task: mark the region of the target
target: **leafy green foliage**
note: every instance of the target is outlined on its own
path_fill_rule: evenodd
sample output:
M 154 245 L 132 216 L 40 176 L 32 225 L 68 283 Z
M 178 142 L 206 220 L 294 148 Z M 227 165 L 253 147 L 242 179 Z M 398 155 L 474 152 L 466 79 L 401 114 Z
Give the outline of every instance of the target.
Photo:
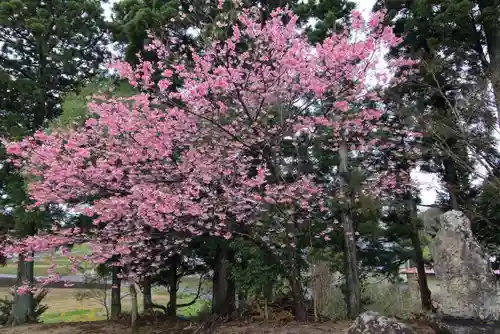
M 34 233 L 38 229 L 50 226 L 52 221 L 49 212 L 38 209 L 27 211 L 23 207 L 31 202 L 27 195 L 24 179 L 12 165 L 6 162 L 6 157 L 4 149 L 0 145 L 0 162 L 3 162 L 0 172 L 0 194 L 6 194 L 0 197 L 0 206 L 2 209 L 0 212 L 0 233 L 5 233 L 10 232 L 20 236 L 29 235 Z
M 86 79 L 95 76 L 100 70 L 99 68 L 107 55 L 105 44 L 106 25 L 104 20 L 100 1 L 94 0 L 77 1 L 71 0 L 59 0 L 44 2 L 33 0 L 24 1 L 10 0 L 0 3 L 0 38 L 3 44 L 0 53 L 0 85 L 7 93 L 7 99 L 2 107 L 11 117 L 21 120 L 26 131 L 31 131 L 43 125 L 46 120 L 56 117 L 60 111 L 61 95 L 68 91 L 78 89 Z
M 500 185 L 496 175 L 491 175 L 487 181 L 483 184 L 479 196 L 475 199 L 474 214 L 475 219 L 471 227 L 475 235 L 486 248 L 490 256 L 495 256 L 497 259 L 494 265 L 497 269 L 500 264 L 500 254 L 498 245 L 500 245 L 500 191 L 499 193 Z
M 446 191 L 440 195 L 439 202 L 446 208 L 452 208 L 470 212 L 471 198 L 476 195 L 470 183 L 474 173 L 469 167 L 473 164 L 469 151 L 479 152 L 478 156 L 489 156 L 494 150 L 495 140 L 492 135 L 496 116 L 488 104 L 489 99 L 485 83 L 491 78 L 485 52 L 491 50 L 491 36 L 487 37 L 489 28 L 487 23 L 493 18 L 498 22 L 498 6 L 491 1 L 459 0 L 424 0 L 405 2 L 390 0 L 381 0 L 377 2 L 376 8 L 384 7 L 388 8 L 387 21 L 396 20 L 395 32 L 404 36 L 403 43 L 391 51 L 391 56 L 405 54 L 420 61 L 419 66 L 406 83 L 388 92 L 387 97 L 390 104 L 399 114 L 410 115 L 418 122 L 416 130 L 424 133 L 421 170 L 438 174 Z
M 238 291 L 241 295 L 250 296 L 255 296 L 267 298 L 272 298 L 276 291 L 283 289 L 283 278 L 286 277 L 283 266 L 269 258 L 268 254 L 257 247 L 248 242 L 237 240 L 232 244 L 236 251 L 235 256 L 236 260 L 231 267 L 231 276 L 237 284 Z
M 16 140 L 41 128 L 61 113 L 61 98 L 67 92 L 77 90 L 90 78 L 96 75 L 101 71 L 100 67 L 108 54 L 106 47 L 106 27 L 100 0 L 53 0 L 49 1 L 27 0 L 8 0 L 0 2 L 0 39 L 2 43 L 0 51 L 0 94 L 2 98 L 0 104 L 0 136 L 12 140 Z M 16 237 L 23 237 L 36 234 L 39 230 L 46 230 L 59 218 L 68 218 L 60 207 L 45 207 L 33 210 L 25 210 L 26 205 L 33 204 L 26 191 L 25 181 L 16 168 L 8 162 L 4 149 L 0 145 L 0 234 L 8 233 Z M 16 314 L 32 314 L 32 303 L 25 303 L 16 298 Z M 14 322 L 23 322 L 27 319 L 18 319 Z M 43 312 L 44 308 L 39 306 L 38 311 Z
M 144 47 L 148 40 L 148 29 L 158 37 L 165 39 L 172 37 L 180 39 L 185 46 L 201 47 L 205 43 L 213 38 L 220 39 L 231 33 L 230 24 L 235 21 L 237 9 L 231 1 L 224 2 L 222 9 L 217 9 L 215 2 L 210 3 L 200 0 L 191 1 L 177 0 L 160 1 L 156 0 L 121 0 L 113 6 L 114 18 L 112 28 L 114 41 L 125 44 L 125 59 L 132 64 L 136 63 L 138 53 L 147 58 L 151 55 L 144 51 Z M 261 13 L 264 20 L 274 8 L 289 6 L 298 15 L 302 22 L 306 23 L 310 18 L 314 19 L 313 24 L 306 28 L 310 38 L 313 43 L 319 42 L 325 38 L 328 31 L 340 29 L 340 20 L 347 17 L 354 6 L 353 2 L 346 0 L 324 0 L 317 2 L 302 2 L 294 0 L 273 0 L 265 2 L 266 10 Z M 253 0 L 247 0 L 242 2 L 244 7 L 249 7 L 258 3 Z M 188 54 L 188 47 L 177 52 Z M 219 26 L 216 22 L 225 22 L 229 26 Z M 193 30 L 199 33 L 193 34 Z
M 106 29 L 100 1 L 92 0 L 79 1 L 59 0 L 44 2 L 32 0 L 26 1 L 11 0 L 0 3 L 0 38 L 2 45 L 0 52 L 0 93 L 2 97 L 0 108 L 2 115 L 0 122 L 0 136 L 13 140 L 17 140 L 43 126 L 47 120 L 52 119 L 60 114 L 61 96 L 70 90 L 76 90 L 89 78 L 100 72 L 100 67 L 107 54 L 104 43 Z M 41 210 L 25 211 L 24 207 L 30 203 L 22 177 L 18 174 L 18 170 L 8 163 L 3 147 L 0 147 L 0 205 L 3 209 L 0 213 L 0 229 L 3 233 L 14 230 L 17 235 L 29 235 L 52 224 L 51 214 L 61 214 L 58 208 L 45 208 Z

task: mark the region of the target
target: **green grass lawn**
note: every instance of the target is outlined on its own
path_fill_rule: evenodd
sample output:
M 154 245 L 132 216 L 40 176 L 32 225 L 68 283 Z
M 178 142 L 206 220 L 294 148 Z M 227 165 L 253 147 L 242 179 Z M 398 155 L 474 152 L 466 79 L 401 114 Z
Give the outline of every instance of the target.
M 100 305 L 95 307 L 74 309 L 76 307 L 73 301 L 67 300 L 67 303 L 58 304 L 53 302 L 52 310 L 57 309 L 65 309 L 55 312 L 51 310 L 50 302 L 46 304 L 50 306 L 48 312 L 43 313 L 40 319 L 43 323 L 51 324 L 52 323 L 93 321 L 106 320 L 106 312 L 104 307 Z M 185 317 L 190 317 L 198 315 L 203 309 L 209 306 L 208 301 L 199 300 L 194 304 L 187 307 L 179 308 L 177 311 L 177 315 Z M 156 303 L 160 303 L 164 305 L 168 302 L 168 298 L 167 293 L 163 290 L 155 290 L 153 292 L 153 299 Z M 124 298 L 122 301 L 122 310 L 125 312 L 130 312 L 131 304 L 129 298 Z M 190 302 L 194 296 L 181 295 L 177 297 L 179 304 Z M 142 296 L 138 294 L 139 312 L 143 310 Z
M 60 323 L 65 322 L 80 322 L 93 321 L 106 320 L 105 308 L 95 308 L 93 309 L 83 309 L 64 312 L 46 312 L 41 316 L 40 321 L 46 324 Z M 184 317 L 192 317 L 198 315 L 202 311 L 206 304 L 206 302 L 198 302 L 188 307 L 182 308 L 177 309 L 177 315 Z M 130 309 L 125 308 L 124 310 L 125 312 L 130 311 Z
M 76 310 L 65 312 L 45 312 L 41 317 L 41 322 L 49 324 L 55 323 L 66 322 L 78 322 L 91 321 L 106 320 L 106 316 L 102 314 L 100 308 L 94 309 L 86 309 Z
M 42 315 L 40 320 L 45 323 L 76 322 L 106 320 L 106 313 L 103 304 L 103 297 L 102 290 L 97 289 L 89 291 L 95 291 L 94 298 L 88 298 L 81 300 L 76 299 L 77 294 L 83 290 L 75 288 L 50 288 L 49 292 L 41 303 L 48 306 L 48 310 Z M 209 302 L 199 299 L 196 303 L 188 307 L 179 308 L 177 314 L 186 317 L 198 315 L 200 311 L 209 306 Z M 169 299 L 168 291 L 164 288 L 153 288 L 152 293 L 153 302 L 162 305 L 166 306 Z M 131 302 L 127 287 L 122 289 L 122 310 L 129 313 L 131 306 Z M 179 293 L 177 302 L 180 304 L 191 302 L 195 296 L 194 293 L 189 294 Z M 143 312 L 143 295 L 139 292 L 137 297 L 138 301 L 139 312 Z M 0 298 L 9 295 L 9 288 L 0 288 Z M 108 291 L 107 300 L 110 305 L 110 296 Z
M 106 313 L 101 301 L 95 300 L 89 300 L 77 301 L 76 295 L 79 290 L 75 288 L 50 288 L 47 296 L 42 303 L 47 305 L 50 308 L 41 316 L 41 320 L 45 323 L 74 322 L 106 320 Z M 195 277 L 184 277 L 179 284 L 178 304 L 191 302 L 195 295 L 199 283 L 199 279 Z M 178 315 L 187 317 L 196 315 L 204 308 L 208 306 L 207 301 L 199 300 L 196 303 L 188 307 L 178 308 Z M 46 276 L 48 270 L 52 263 L 47 255 L 35 259 L 34 270 L 36 276 Z M 69 262 L 66 257 L 56 254 L 53 261 L 57 264 L 56 270 L 63 275 L 76 275 L 71 272 Z M 167 306 L 168 301 L 168 291 L 163 288 L 153 288 L 152 294 L 154 303 Z M 17 275 L 17 264 L 10 260 L 5 267 L 0 267 L 0 274 Z M 127 288 L 122 288 L 122 309 L 126 312 L 130 310 L 131 304 Z M 90 250 L 88 245 L 76 245 L 71 251 L 71 255 L 80 256 L 88 254 Z M 2 287 L 0 290 L 0 298 L 8 295 L 9 287 Z M 139 311 L 142 312 L 143 308 L 143 296 L 138 292 Z M 206 280 L 201 287 L 205 291 L 209 291 L 211 283 Z

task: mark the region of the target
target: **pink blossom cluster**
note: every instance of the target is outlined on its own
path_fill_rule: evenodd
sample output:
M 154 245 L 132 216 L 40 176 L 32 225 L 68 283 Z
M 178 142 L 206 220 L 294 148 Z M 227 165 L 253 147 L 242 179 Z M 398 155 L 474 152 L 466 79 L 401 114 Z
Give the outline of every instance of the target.
M 50 134 L 39 131 L 34 136 L 7 146 L 14 162 L 30 176 L 29 191 L 36 207 L 59 202 L 92 218 L 95 228 L 84 238 L 92 244 L 92 254 L 86 259 L 100 264 L 119 254 L 121 264 L 129 266 L 136 275 L 144 275 L 158 269 L 163 261 L 188 243 L 192 237 L 207 233 L 225 238 L 246 231 L 283 240 L 294 237 L 280 227 L 283 221 L 312 222 L 313 212 L 327 212 L 323 199 L 338 195 L 314 181 L 314 175 L 301 172 L 280 149 L 286 143 L 296 143 L 298 131 L 305 131 L 316 139 L 327 130 L 331 133 L 321 144 L 326 150 L 337 151 L 341 143 L 348 143 L 350 151 L 371 155 L 374 147 L 393 145 L 375 133 L 390 127 L 381 118 L 384 112 L 376 87 L 398 84 L 390 74 L 398 67 L 413 64 L 409 59 L 389 60 L 381 70 L 382 52 L 400 42 L 389 27 L 382 27 L 383 13 L 375 13 L 366 23 L 358 12 L 353 12 L 352 27 L 341 34 L 333 34 L 320 44 L 312 45 L 297 28 L 297 17 L 286 9 L 276 9 L 264 25 L 249 10 L 243 12 L 232 29 L 232 36 L 223 42 L 215 42 L 199 53 L 194 52 L 192 63 L 181 61 L 170 63 L 170 46 L 155 40 L 147 47 L 158 55 L 158 62 L 142 60 L 136 68 L 120 60 L 109 66 L 145 92 L 129 98 L 116 98 L 88 105 L 91 116 L 81 128 L 68 131 L 54 130 Z M 67 243 L 72 239 L 84 240 L 80 233 L 65 235 L 55 233 L 20 240 L 15 247 L 7 248 L 7 252 L 42 251 Z M 172 89 L 174 77 L 182 80 L 182 89 Z M 377 187 L 368 181 L 364 188 L 367 193 Z M 384 189 L 398 188 L 391 181 L 387 181 Z M 325 228 L 325 240 L 332 230 L 330 226 Z M 366 82 L 371 76 L 377 79 L 376 84 Z M 162 79 L 154 80 L 159 72 Z M 239 50 L 244 43 L 246 50 Z

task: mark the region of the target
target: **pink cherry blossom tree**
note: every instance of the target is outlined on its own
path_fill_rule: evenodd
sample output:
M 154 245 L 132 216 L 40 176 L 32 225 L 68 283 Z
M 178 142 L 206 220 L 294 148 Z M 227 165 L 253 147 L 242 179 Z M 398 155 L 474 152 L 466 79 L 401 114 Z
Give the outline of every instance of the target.
M 49 134 L 38 132 L 31 138 L 8 145 L 8 151 L 30 177 L 29 191 L 37 206 L 58 202 L 91 217 L 96 228 L 84 234 L 78 231 L 63 236 L 57 233 L 16 241 L 6 251 L 39 251 L 63 244 L 71 239 L 91 241 L 92 253 L 87 260 L 101 263 L 118 254 L 122 265 L 131 269 L 126 273 L 131 281 L 155 272 L 162 262 L 189 242 L 192 237 L 206 234 L 227 239 L 242 237 L 253 240 L 287 266 L 297 319 L 305 320 L 304 291 L 296 259 L 301 256 L 296 248 L 297 237 L 309 226 L 316 223 L 312 215 L 329 210 L 323 205 L 326 197 L 345 197 L 342 190 L 314 182 L 314 173 L 300 168 L 298 161 L 287 156 L 282 147 L 286 145 L 297 146 L 300 135 L 310 137 L 315 144 L 333 152 L 348 152 L 370 156 L 380 147 L 390 147 L 386 137 L 375 135 L 380 131 L 390 132 L 390 127 L 382 117 L 385 111 L 375 88 L 397 84 L 391 75 L 393 68 L 412 64 L 408 59 L 383 60 L 384 50 L 400 42 L 389 27 L 382 27 L 383 13 L 375 13 L 366 23 L 359 12 L 353 12 L 351 25 L 343 33 L 330 35 L 322 44 L 310 45 L 296 25 L 297 17 L 285 8 L 272 11 L 269 20 L 263 25 L 253 9 L 242 11 L 229 39 L 214 43 L 199 53 L 193 52 L 192 62 L 169 62 L 171 46 L 154 39 L 148 49 L 158 55 L 158 62 L 142 61 L 134 68 L 120 60 L 109 66 L 144 92 L 129 98 L 109 99 L 103 103 L 89 103 L 92 116 L 83 127 L 67 131 L 55 130 Z M 394 175 L 376 173 L 362 185 L 362 191 L 378 196 L 381 191 L 390 192 L 398 191 Z M 169 90 L 174 76 L 182 80 L 182 88 L 173 92 Z M 332 232 L 331 226 L 326 226 L 322 236 Z

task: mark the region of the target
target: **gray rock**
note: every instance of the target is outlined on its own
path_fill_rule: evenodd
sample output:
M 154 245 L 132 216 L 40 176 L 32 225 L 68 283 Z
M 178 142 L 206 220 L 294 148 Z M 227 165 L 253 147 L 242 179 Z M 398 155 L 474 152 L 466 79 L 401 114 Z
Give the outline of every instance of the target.
M 440 221 L 440 216 L 445 212 L 438 208 L 429 208 L 419 214 L 419 218 L 423 221 L 423 231 L 424 235 L 428 235 L 434 238 L 439 229 L 440 224 L 439 219 Z
M 348 330 L 348 334 L 416 334 L 416 331 L 404 324 L 395 319 L 384 316 L 376 312 L 368 311 L 363 313 L 356 318 L 354 322 Z
M 440 282 L 440 311 L 443 315 L 463 319 L 498 320 L 499 316 L 498 295 L 495 277 L 488 258 L 477 241 L 473 236 L 469 220 L 461 211 L 448 211 L 440 217 L 440 225 L 431 250 L 434 261 L 434 270 Z
M 475 319 L 466 319 L 454 317 L 439 315 L 435 315 L 430 321 L 431 326 L 435 331 L 436 333 L 443 334 L 500 334 L 500 322 L 486 321 L 479 320 Z

